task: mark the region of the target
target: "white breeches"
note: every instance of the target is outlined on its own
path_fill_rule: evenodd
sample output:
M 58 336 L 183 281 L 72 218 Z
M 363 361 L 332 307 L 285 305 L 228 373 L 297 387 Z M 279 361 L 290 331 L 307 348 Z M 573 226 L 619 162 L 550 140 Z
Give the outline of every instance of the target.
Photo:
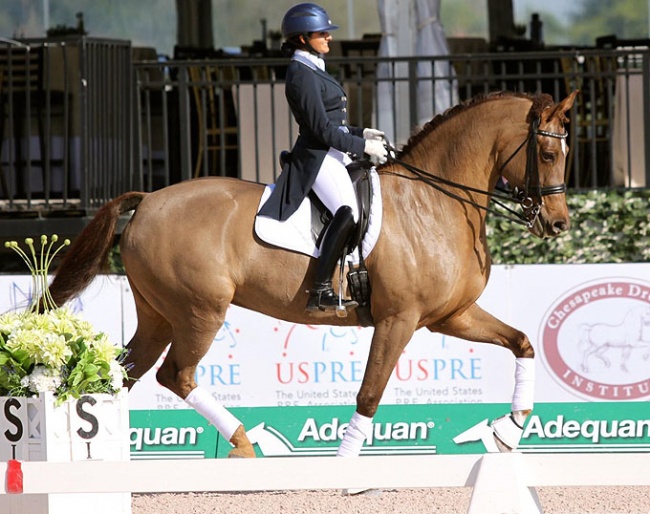
M 354 217 L 354 221 L 357 222 L 359 217 L 356 196 L 346 165 L 352 162 L 351 158 L 347 154 L 335 149 L 331 148 L 324 159 L 312 188 L 314 192 L 332 214 L 335 214 L 339 208 L 345 205 L 351 207 Z

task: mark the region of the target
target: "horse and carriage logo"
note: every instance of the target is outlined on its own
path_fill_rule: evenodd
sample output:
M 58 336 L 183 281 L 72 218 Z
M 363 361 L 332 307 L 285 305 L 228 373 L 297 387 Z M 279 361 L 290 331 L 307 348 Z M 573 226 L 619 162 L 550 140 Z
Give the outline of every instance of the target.
M 606 400 L 636 400 L 650 396 L 650 284 L 631 279 L 612 279 L 583 285 L 565 294 L 548 311 L 541 326 L 540 337 L 544 358 L 555 379 L 570 392 L 589 399 Z

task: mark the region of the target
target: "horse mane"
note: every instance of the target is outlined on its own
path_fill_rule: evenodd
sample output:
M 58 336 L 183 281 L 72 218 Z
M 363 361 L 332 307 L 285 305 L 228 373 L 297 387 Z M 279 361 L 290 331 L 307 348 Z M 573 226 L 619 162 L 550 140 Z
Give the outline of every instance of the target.
M 432 132 L 442 124 L 460 113 L 486 102 L 515 97 L 520 98 L 525 98 L 531 100 L 532 104 L 527 117 L 529 123 L 534 119 L 540 116 L 543 110 L 554 103 L 550 95 L 543 93 L 533 95 L 526 93 L 507 91 L 495 91 L 484 94 L 479 94 L 448 109 L 444 112 L 436 116 L 417 131 L 411 135 L 406 144 L 399 153 L 402 157 L 408 155 L 410 151 Z

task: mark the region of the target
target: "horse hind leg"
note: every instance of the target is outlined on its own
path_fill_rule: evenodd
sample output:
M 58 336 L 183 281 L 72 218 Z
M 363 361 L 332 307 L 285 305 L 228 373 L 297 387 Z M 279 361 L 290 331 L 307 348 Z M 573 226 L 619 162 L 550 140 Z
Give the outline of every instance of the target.
M 136 331 L 126 348 L 128 353 L 125 362 L 128 373 L 128 380 L 124 383 L 129 391 L 137 382 L 156 362 L 172 339 L 172 328 L 168 321 L 151 307 L 135 288 L 131 285 L 136 307 L 137 323 Z
M 234 446 L 228 457 L 255 457 L 255 451 L 246 434 L 243 424 L 214 398 L 209 392 L 196 384 L 195 379 L 195 374 L 198 364 L 207 352 L 221 323 L 214 327 L 200 331 L 189 323 L 180 327 L 175 327 L 175 336 L 168 353 L 156 376 L 158 382 L 181 398 L 212 424 L 226 440 Z

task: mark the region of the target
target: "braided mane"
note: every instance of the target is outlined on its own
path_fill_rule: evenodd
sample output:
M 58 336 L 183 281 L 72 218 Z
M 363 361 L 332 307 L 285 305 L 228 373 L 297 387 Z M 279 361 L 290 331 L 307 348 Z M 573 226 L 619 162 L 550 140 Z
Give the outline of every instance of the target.
M 491 101 L 512 97 L 526 98 L 532 101 L 532 105 L 527 117 L 527 121 L 530 122 L 535 118 L 539 117 L 544 109 L 553 104 L 553 100 L 550 95 L 543 93 L 533 95 L 525 93 L 506 91 L 496 91 L 485 94 L 480 94 L 448 109 L 444 113 L 437 115 L 423 126 L 420 130 L 411 135 L 406 144 L 399 153 L 401 157 L 406 155 L 422 140 L 439 126 L 456 115 L 478 105 Z

